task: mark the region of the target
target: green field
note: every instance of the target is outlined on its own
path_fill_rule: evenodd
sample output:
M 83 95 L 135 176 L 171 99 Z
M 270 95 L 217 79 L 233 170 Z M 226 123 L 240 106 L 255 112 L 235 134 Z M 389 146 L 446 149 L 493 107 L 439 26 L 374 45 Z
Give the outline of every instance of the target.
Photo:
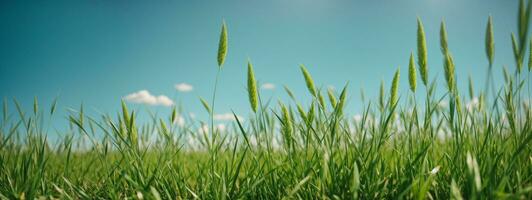
M 210 119 L 204 123 L 188 117 L 184 125 L 181 110 L 174 106 L 170 116 L 148 118 L 148 122 L 140 123 L 136 110 L 129 110 L 124 101 L 119 115 L 87 116 L 82 108 L 67 115 L 70 125 L 66 134 L 61 134 L 58 142 L 50 142 L 50 135 L 56 134 L 45 121 L 53 118 L 56 108 L 56 103 L 49 106 L 39 105 L 36 98 L 32 107 L 25 107 L 14 100 L 15 107 L 10 107 L 5 100 L 0 128 L 0 199 L 532 199 L 532 120 L 531 97 L 532 41 L 529 35 L 531 2 L 521 1 L 518 13 L 518 32 L 511 35 L 514 60 L 509 68 L 492 65 L 496 55 L 493 30 L 490 16 L 486 24 L 485 35 L 486 60 L 479 71 L 486 73 L 486 83 L 481 91 L 474 91 L 473 81 L 469 78 L 469 90 L 462 91 L 456 86 L 458 81 L 468 81 L 463 74 L 457 77 L 451 48 L 447 46 L 445 23 L 441 24 L 440 38 L 442 65 L 445 72 L 441 78 L 447 84 L 438 85 L 428 78 L 431 68 L 427 66 L 427 50 L 422 20 L 418 18 L 417 49 L 411 56 L 408 71 L 396 72 L 389 82 L 381 84 L 379 96 L 374 99 L 348 101 L 350 88 L 348 83 L 339 91 L 316 88 L 311 75 L 304 65 L 299 66 L 312 99 L 299 99 L 285 86 L 291 100 L 286 102 L 266 101 L 260 97 L 251 62 L 247 65 L 248 75 L 247 88 L 251 113 L 244 122 L 236 116 L 233 124 L 225 129 L 214 125 L 216 87 L 219 77 L 213 77 L 213 98 L 201 100 Z M 213 70 L 223 73 L 229 34 L 223 22 L 217 58 L 218 66 L 213 66 Z M 353 118 L 344 107 L 349 103 L 364 104 L 363 114 Z M 496 84 L 493 76 L 504 76 L 504 83 Z M 448 91 L 443 95 L 437 95 L 436 90 L 441 87 Z M 400 79 L 408 79 L 409 85 L 399 85 Z M 409 88 L 407 93 L 399 93 L 399 88 Z M 64 115 L 53 119 L 64 119 Z

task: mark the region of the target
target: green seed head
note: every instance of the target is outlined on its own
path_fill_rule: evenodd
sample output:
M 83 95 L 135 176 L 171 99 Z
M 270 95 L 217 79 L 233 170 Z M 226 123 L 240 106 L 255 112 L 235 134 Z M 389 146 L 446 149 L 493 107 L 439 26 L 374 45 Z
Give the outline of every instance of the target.
M 426 86 L 428 82 L 428 76 L 427 55 L 427 51 L 425 35 L 423 24 L 420 18 L 418 16 L 417 21 L 418 28 L 417 31 L 417 39 L 418 57 L 418 61 L 419 69 L 423 83 Z
M 337 107 L 338 114 L 342 114 L 343 110 L 343 108 L 346 102 L 347 92 L 347 84 L 343 89 L 341 93 L 340 94 L 339 101 Z
M 289 88 L 285 85 L 283 85 L 284 89 L 291 99 L 295 101 L 295 97 L 293 93 L 290 89 L 291 88 Z
M 474 90 L 473 81 L 471 76 L 470 74 L 468 78 L 469 82 L 469 93 L 470 99 L 473 99 L 474 97 Z
M 315 87 L 314 82 L 310 74 L 304 65 L 301 64 L 300 67 L 302 72 L 308 89 L 311 94 L 315 97 L 317 97 L 317 93 Z
M 126 103 L 122 100 L 121 102 L 122 110 L 123 118 L 125 122 L 125 123 L 129 123 L 130 119 L 129 113 L 128 110 Z
M 283 130 L 284 134 L 289 135 L 291 135 L 292 131 L 292 122 L 290 114 L 287 108 L 284 104 L 281 103 L 282 116 L 283 122 Z
M 526 0 L 520 0 L 519 7 L 518 20 L 518 24 L 519 38 L 525 38 L 528 31 L 529 21 L 529 19 L 531 3 L 529 1 L 529 4 L 528 9 L 525 1 Z
M 177 116 L 178 118 L 177 114 L 177 110 L 176 106 L 173 106 L 170 119 L 171 122 L 174 123 L 177 121 Z
M 285 143 L 290 149 L 290 147 L 292 143 L 292 134 L 293 130 L 292 125 L 292 121 L 291 116 L 289 111 L 284 104 L 281 103 L 282 117 L 282 135 Z
M 212 111 L 207 101 L 201 97 L 199 97 L 202 104 L 208 113 L 211 113 Z
M 309 110 L 307 114 L 307 119 L 308 123 L 310 123 L 314 120 L 315 112 L 315 105 L 313 102 L 310 106 Z
M 33 110 L 35 115 L 37 115 L 38 111 L 38 100 L 36 96 L 34 97 Z
M 332 108 L 336 107 L 337 101 L 333 91 L 330 87 L 327 92 L 328 92 L 328 97 L 332 107 L 334 107 Z
M 305 121 L 306 121 L 306 113 L 303 108 L 298 102 L 297 105 L 297 109 L 299 113 L 301 118 Z
M 411 91 L 415 93 L 416 89 L 416 73 L 414 57 L 413 53 L 411 53 L 409 63 L 409 82 Z
M 254 74 L 253 67 L 250 61 L 248 61 L 248 79 L 247 83 L 248 89 L 248 94 L 251 107 L 254 112 L 258 111 L 257 110 L 258 104 L 258 94 L 256 82 Z
M 227 46 L 228 41 L 227 34 L 227 30 L 225 21 L 222 22 L 222 26 L 219 43 L 218 53 L 217 57 L 218 65 L 220 68 L 223 66 L 227 52 Z
M 390 89 L 390 105 L 393 107 L 397 103 L 398 97 L 399 77 L 400 79 L 400 70 L 399 67 L 395 73 L 394 77 L 392 81 L 392 85 Z
M 515 36 L 514 33 L 511 33 L 512 46 L 514 54 L 514 58 L 516 62 L 517 66 L 517 70 L 519 74 L 521 71 L 522 65 L 520 53 L 519 46 L 518 44 Z
M 493 24 L 491 14 L 488 19 L 488 23 L 486 29 L 485 44 L 486 54 L 488 58 L 489 64 L 491 65 L 493 64 L 494 56 L 494 52 L 495 46 L 494 41 Z
M 446 21 L 442 20 L 440 28 L 440 42 L 442 54 L 447 54 L 448 50 L 447 35 L 445 22 Z
M 445 77 L 446 81 L 448 86 L 449 92 L 453 92 L 455 88 L 455 68 L 453 59 L 451 55 L 449 54 L 448 53 L 445 57 L 444 63 Z
M 320 106 L 323 108 L 325 108 L 325 99 L 321 92 L 321 90 L 318 94 L 318 98 Z

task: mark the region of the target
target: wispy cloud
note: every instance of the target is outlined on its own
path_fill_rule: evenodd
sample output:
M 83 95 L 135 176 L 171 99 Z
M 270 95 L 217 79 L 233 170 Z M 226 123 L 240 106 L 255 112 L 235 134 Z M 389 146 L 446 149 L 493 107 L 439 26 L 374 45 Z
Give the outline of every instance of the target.
M 174 86 L 177 91 L 182 92 L 189 92 L 193 90 L 193 86 L 187 83 L 179 83 Z
M 178 125 L 180 127 L 184 127 L 185 125 L 185 118 L 183 116 L 179 115 L 178 114 L 173 123 Z
M 473 97 L 471 101 L 469 101 L 466 105 L 466 109 L 467 107 L 468 111 L 472 112 L 473 111 L 477 108 L 479 107 L 479 99 L 477 97 Z
M 214 116 L 214 120 L 221 121 L 231 121 L 235 120 L 235 119 L 232 113 L 224 113 L 222 114 L 215 114 Z M 243 117 L 237 115 L 237 118 L 241 121 L 245 120 L 244 119 Z
M 271 90 L 275 89 L 275 85 L 271 83 L 264 83 L 263 85 L 262 83 L 261 89 L 267 90 Z
M 354 121 L 357 123 L 359 123 L 362 119 L 362 115 L 358 114 L 357 114 L 353 116 Z
M 170 106 L 174 105 L 174 103 L 171 99 L 164 95 L 155 96 L 151 94 L 150 93 L 149 91 L 145 90 L 140 90 L 140 91 L 130 94 L 122 98 L 128 101 L 134 103 L 144 104 L 156 106 L 160 105 L 163 106 Z

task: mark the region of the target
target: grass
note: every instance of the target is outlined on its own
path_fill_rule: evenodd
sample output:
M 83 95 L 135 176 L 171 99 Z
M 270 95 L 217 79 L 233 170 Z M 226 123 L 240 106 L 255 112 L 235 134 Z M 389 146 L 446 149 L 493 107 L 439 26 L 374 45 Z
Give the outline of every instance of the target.
M 179 125 L 179 110 L 174 107 L 168 119 L 153 117 L 150 123 L 137 125 L 137 111 L 129 111 L 126 104 L 122 101 L 122 110 L 116 118 L 106 115 L 95 118 L 85 115 L 82 107 L 68 116 L 70 127 L 59 143 L 48 142 L 49 130 L 43 121 L 54 117 L 56 102 L 44 109 L 35 99 L 32 112 L 28 112 L 15 100 L 15 113 L 9 112 L 8 103 L 4 101 L 0 132 L 0 199 L 256 199 L 532 199 L 532 112 L 530 108 L 530 73 L 532 58 L 528 60 L 528 71 L 523 70 L 530 14 L 532 4 L 521 1 L 519 11 L 519 35 L 512 35 L 516 66 L 514 76 L 505 69 L 505 83 L 490 94 L 488 84 L 483 92 L 475 93 L 470 79 L 469 98 L 462 97 L 456 82 L 455 67 L 448 44 L 445 23 L 441 24 L 442 65 L 444 69 L 448 92 L 442 96 L 435 96 L 435 80 L 429 81 L 425 35 L 422 22 L 418 17 L 418 64 L 423 85 L 427 91 L 424 101 L 416 101 L 416 70 L 413 53 L 410 57 L 409 74 L 410 93 L 399 94 L 399 69 L 395 73 L 388 95 L 383 81 L 378 99 L 368 101 L 361 116 L 355 120 L 347 115 L 345 109 L 349 89 L 347 84 L 339 94 L 332 90 L 316 89 L 311 74 L 304 65 L 299 66 L 313 100 L 307 106 L 302 106 L 289 88 L 284 86 L 292 101 L 275 104 L 261 101 L 251 63 L 248 64 L 248 89 L 252 116 L 244 123 L 235 115 L 235 123 L 227 131 L 214 127 L 213 118 L 217 76 L 211 103 L 201 97 L 201 102 L 210 116 L 210 124 L 195 122 Z M 486 49 L 489 80 L 495 54 L 493 38 L 493 23 L 490 15 L 486 31 Z M 223 22 L 217 59 L 220 73 L 228 50 L 228 30 Z M 327 91 L 328 101 L 322 96 Z M 525 72 L 529 78 L 523 79 Z M 203 129 L 199 132 L 197 124 Z

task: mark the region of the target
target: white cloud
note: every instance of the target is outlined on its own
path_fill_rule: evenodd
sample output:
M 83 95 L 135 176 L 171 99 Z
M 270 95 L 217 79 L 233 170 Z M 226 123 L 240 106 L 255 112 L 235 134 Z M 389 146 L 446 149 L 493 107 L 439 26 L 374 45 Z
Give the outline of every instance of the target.
M 140 91 L 130 94 L 122 98 L 130 102 L 135 103 L 151 105 L 155 106 L 159 105 L 164 106 L 170 106 L 174 105 L 174 103 L 171 99 L 164 95 L 155 96 L 149 93 L 149 91 L 145 90 L 140 90 Z
M 180 92 L 189 92 L 193 90 L 193 86 L 189 84 L 185 83 L 180 83 L 175 85 L 175 89 L 179 91 Z
M 479 107 L 479 99 L 477 97 L 473 97 L 473 99 L 469 102 L 466 104 L 466 109 L 467 107 L 468 111 L 472 112 L 475 109 Z
M 175 124 L 176 124 L 180 127 L 184 127 L 185 125 L 185 118 L 183 116 L 179 115 L 178 115 L 175 120 L 174 123 Z
M 225 132 L 226 130 L 226 125 L 224 124 L 218 124 L 216 128 L 218 130 L 221 132 Z
M 187 142 L 188 143 L 188 147 L 192 150 L 200 150 L 201 148 L 201 143 L 198 139 L 191 135 L 188 135 Z
M 354 121 L 358 123 L 362 120 L 362 116 L 359 114 L 357 114 L 353 116 L 353 119 L 356 120 Z
M 204 124 L 202 126 L 198 128 L 198 132 L 204 134 L 205 134 L 209 133 L 209 129 L 208 125 Z
M 263 85 L 262 83 L 261 89 L 267 90 L 271 90 L 275 89 L 275 85 L 271 83 L 264 83 Z
M 448 102 L 444 100 L 443 100 L 438 103 L 438 107 L 441 109 L 443 109 L 447 108 L 448 104 Z

